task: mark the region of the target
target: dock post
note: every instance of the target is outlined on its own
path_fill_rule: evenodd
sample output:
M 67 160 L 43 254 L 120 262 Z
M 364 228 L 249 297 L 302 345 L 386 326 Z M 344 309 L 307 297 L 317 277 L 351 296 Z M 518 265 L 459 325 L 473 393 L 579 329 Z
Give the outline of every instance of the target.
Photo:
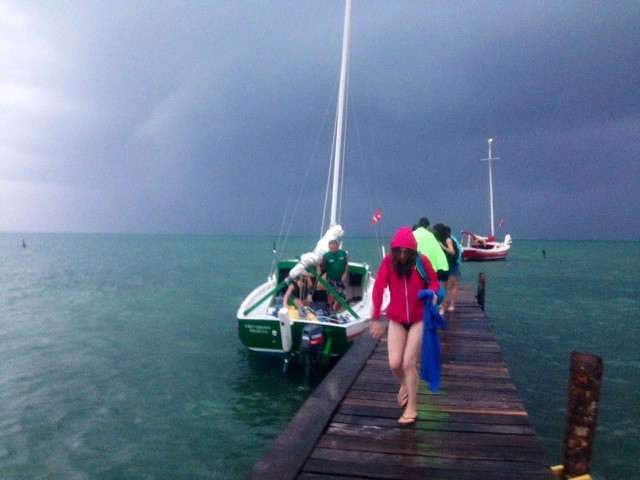
M 476 296 L 478 304 L 484 312 L 485 298 L 485 274 L 481 271 L 478 276 L 477 294 Z
M 595 355 L 580 353 L 573 351 L 571 355 L 569 383 L 569 395 L 567 407 L 564 440 L 563 478 L 567 479 L 589 474 L 591 466 L 593 444 L 595 435 L 598 406 L 603 368 L 603 359 Z

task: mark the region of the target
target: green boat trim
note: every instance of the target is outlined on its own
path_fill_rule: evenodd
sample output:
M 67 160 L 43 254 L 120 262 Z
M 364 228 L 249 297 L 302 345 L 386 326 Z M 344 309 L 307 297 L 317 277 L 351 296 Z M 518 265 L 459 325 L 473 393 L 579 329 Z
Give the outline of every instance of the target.
M 265 295 L 254 304 L 246 310 L 245 309 L 244 315 L 247 315 L 257 308 L 261 304 L 266 300 L 275 296 L 278 291 L 287 284 L 287 280 L 285 279 L 278 284 L 275 288 Z
M 313 276 L 323 285 L 328 292 L 332 294 L 337 302 L 353 315 L 355 319 L 360 319 L 359 315 L 354 311 L 344 298 L 335 291 L 335 290 L 322 276 L 318 275 L 316 271 L 312 271 Z

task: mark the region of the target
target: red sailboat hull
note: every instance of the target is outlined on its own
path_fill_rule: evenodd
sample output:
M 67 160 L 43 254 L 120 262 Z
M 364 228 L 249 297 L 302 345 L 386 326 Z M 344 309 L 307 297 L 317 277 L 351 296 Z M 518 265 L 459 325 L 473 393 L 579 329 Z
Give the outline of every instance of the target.
M 493 237 L 484 237 L 468 232 L 463 232 L 462 247 L 462 257 L 463 261 L 479 261 L 502 260 L 506 259 L 510 249 L 511 239 L 510 235 L 506 235 L 504 242 L 499 242 Z

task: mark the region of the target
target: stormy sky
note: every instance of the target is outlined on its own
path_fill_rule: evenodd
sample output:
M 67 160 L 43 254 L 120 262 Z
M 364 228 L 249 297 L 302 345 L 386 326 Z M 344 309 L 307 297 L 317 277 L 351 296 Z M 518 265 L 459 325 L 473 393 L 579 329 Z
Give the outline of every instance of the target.
M 344 7 L 339 0 L 199 1 L 59 1 L 1 0 L 0 5 L 0 231 L 276 235 L 286 226 L 295 234 L 319 235 L 335 111 Z M 640 1 L 418 1 L 354 0 L 350 68 L 347 167 L 341 221 L 348 235 L 372 235 L 375 227 L 391 232 L 401 225 L 413 225 L 420 217 L 485 234 L 490 229 L 487 162 L 487 138 L 493 138 L 494 218 L 506 222 L 496 233 L 529 238 L 638 239 L 640 229 Z M 382 221 L 373 228 L 369 219 L 380 208 Z

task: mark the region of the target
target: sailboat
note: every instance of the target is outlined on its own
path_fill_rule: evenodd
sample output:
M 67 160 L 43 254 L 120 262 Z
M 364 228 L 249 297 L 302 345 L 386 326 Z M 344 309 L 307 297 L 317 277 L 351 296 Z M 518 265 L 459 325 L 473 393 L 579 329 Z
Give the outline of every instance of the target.
M 462 247 L 462 259 L 465 261 L 478 261 L 501 260 L 506 259 L 509 252 L 512 241 L 511 236 L 506 234 L 503 242 L 498 241 L 495 236 L 494 229 L 493 185 L 492 178 L 492 161 L 500 158 L 498 157 L 492 157 L 492 148 L 493 138 L 488 139 L 488 157 L 482 161 L 488 161 L 489 173 L 490 220 L 490 236 L 483 236 L 464 230 L 461 243 Z
M 344 232 L 338 221 L 339 202 L 338 197 L 342 187 L 344 161 L 343 157 L 346 134 L 345 127 L 345 102 L 347 85 L 351 7 L 351 0 L 346 0 L 341 65 L 336 120 L 335 143 L 332 155 L 334 161 L 329 164 L 331 190 L 330 211 L 330 226 L 311 252 L 305 253 L 296 259 L 278 261 L 266 282 L 253 289 L 240 305 L 237 314 L 239 337 L 242 343 L 251 350 L 285 358 L 285 369 L 290 358 L 305 358 L 301 353 L 311 343 L 315 345 L 319 354 L 318 363 L 327 366 L 332 358 L 338 357 L 346 352 L 356 337 L 368 329 L 372 307 L 372 294 L 375 277 L 367 264 L 349 261 L 349 278 L 345 285 L 345 297 L 341 297 L 322 276 L 317 273 L 315 267 L 321 263 L 324 255 L 329 249 L 329 242 L 334 239 L 340 244 Z M 312 275 L 340 304 L 338 311 L 316 310 L 310 308 L 298 309 L 282 304 L 283 296 L 289 284 L 302 274 Z

